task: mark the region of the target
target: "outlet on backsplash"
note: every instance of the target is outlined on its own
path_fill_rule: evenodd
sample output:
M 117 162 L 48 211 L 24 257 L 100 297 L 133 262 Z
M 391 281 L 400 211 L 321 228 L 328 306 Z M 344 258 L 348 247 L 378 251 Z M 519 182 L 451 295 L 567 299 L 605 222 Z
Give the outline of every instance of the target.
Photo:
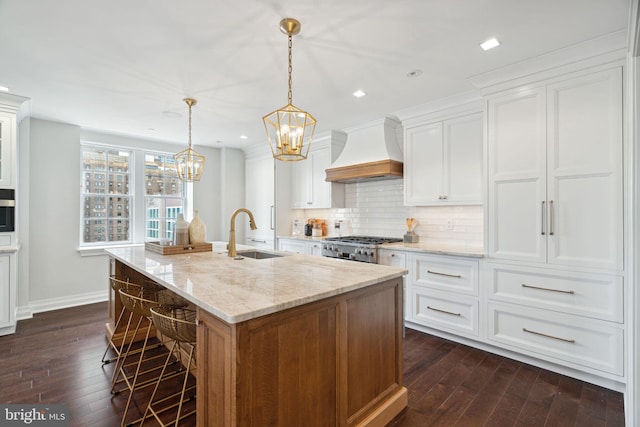
M 446 229 L 449 230 L 453 230 L 453 219 L 449 218 L 448 218 L 446 222 Z

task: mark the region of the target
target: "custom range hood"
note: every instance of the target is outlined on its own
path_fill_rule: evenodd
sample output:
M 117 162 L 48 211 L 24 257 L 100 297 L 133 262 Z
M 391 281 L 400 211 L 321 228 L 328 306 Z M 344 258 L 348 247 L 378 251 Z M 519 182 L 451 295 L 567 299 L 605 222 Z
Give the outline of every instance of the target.
M 398 141 L 398 136 L 401 131 L 400 121 L 394 117 L 386 117 L 355 128 L 347 129 L 347 139 L 345 147 L 338 157 L 326 171 L 326 181 L 348 183 L 375 180 L 403 178 L 403 157 L 401 147 Z

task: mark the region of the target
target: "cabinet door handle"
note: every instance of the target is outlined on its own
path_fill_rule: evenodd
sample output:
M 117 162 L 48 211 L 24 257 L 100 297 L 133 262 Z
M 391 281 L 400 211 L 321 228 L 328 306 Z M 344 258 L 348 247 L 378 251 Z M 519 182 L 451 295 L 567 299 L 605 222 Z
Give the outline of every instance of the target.
M 431 307 L 432 306 L 427 306 L 427 309 L 439 312 L 456 316 L 461 316 L 461 313 L 456 313 L 440 309 Z
M 554 336 L 538 332 L 529 330 L 525 328 L 522 328 L 523 331 L 528 333 L 553 339 L 570 343 L 575 343 L 575 340 L 571 339 L 568 339 Z
M 253 241 L 251 242 L 262 243 L 266 244 L 268 242 L 265 240 L 261 240 L 253 239 L 253 238 L 249 240 Z
M 542 201 L 541 204 L 541 235 L 545 235 L 545 216 L 546 218 L 545 211 L 545 201 Z
M 522 284 L 522 287 L 527 288 L 542 290 L 554 292 L 570 294 L 574 294 L 575 292 L 571 290 L 567 291 L 568 290 L 564 290 L 549 288 L 541 287 L 528 285 L 526 284 Z
M 270 228 L 271 230 L 275 230 L 275 224 L 274 220 L 275 214 L 275 207 L 276 206 L 272 205 L 270 207 Z
M 427 270 L 427 273 L 437 275 L 456 278 L 460 278 L 463 276 L 459 275 L 455 275 L 444 273 L 437 272 L 435 271 Z
M 554 217 L 553 200 L 550 200 L 549 203 L 550 218 L 549 225 L 549 235 L 554 235 Z

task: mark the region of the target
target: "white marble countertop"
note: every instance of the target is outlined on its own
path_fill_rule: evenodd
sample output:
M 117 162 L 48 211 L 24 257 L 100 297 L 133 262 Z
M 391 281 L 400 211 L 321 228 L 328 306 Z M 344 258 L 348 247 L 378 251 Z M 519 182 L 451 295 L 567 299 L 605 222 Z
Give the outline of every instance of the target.
M 398 243 L 387 243 L 380 246 L 381 249 L 388 249 L 409 251 L 418 252 L 431 253 L 440 255 L 444 255 L 464 257 L 472 257 L 481 258 L 485 256 L 482 248 L 469 246 L 453 245 L 446 245 L 428 242 L 420 243 L 422 242 L 414 243 L 396 242 Z
M 331 236 L 326 236 L 318 237 L 320 236 L 312 237 L 314 236 L 296 235 L 291 235 L 289 236 L 277 236 L 278 239 L 303 240 L 301 241 L 322 241 L 329 237 Z
M 408 243 L 400 242 L 395 243 L 388 243 L 378 246 L 383 249 L 389 249 L 419 252 L 432 253 L 440 255 L 458 256 L 465 257 L 474 257 L 481 258 L 485 256 L 483 249 L 476 246 L 451 245 L 429 242 Z M 284 236 L 278 236 L 279 239 L 288 239 L 308 241 L 322 241 L 331 236 L 315 237 L 311 237 L 302 235 L 294 236 Z
M 214 242 L 214 251 L 163 256 L 140 247 L 117 248 L 105 250 L 108 254 L 192 302 L 206 311 L 228 323 L 237 323 L 368 286 L 406 274 L 407 270 L 398 268 L 309 255 L 291 254 L 276 258 L 235 260 L 227 256 L 224 242 Z M 250 248 L 238 246 L 238 250 Z

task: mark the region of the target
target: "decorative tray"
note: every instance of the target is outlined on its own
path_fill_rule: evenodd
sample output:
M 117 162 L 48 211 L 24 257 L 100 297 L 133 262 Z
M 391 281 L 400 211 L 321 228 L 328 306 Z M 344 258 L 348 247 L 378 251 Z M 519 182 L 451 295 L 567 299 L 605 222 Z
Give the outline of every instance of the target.
M 160 245 L 161 242 L 155 241 L 153 242 L 145 242 L 145 249 L 150 251 L 164 255 L 170 255 L 190 253 L 197 252 L 201 252 L 212 251 L 212 243 L 201 243 L 185 245 Z

